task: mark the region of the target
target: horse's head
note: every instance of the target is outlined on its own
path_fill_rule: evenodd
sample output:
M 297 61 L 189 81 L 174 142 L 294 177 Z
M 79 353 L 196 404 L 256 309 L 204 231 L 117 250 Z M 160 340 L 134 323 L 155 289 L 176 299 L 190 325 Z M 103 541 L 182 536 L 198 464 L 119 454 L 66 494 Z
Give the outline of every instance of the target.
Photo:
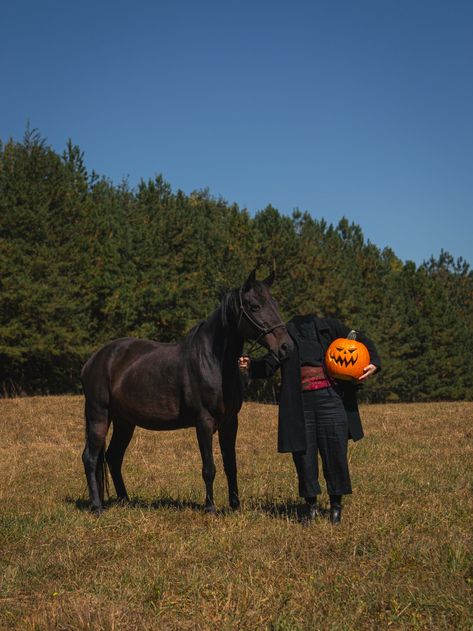
M 280 361 L 286 359 L 293 348 L 293 342 L 280 315 L 277 305 L 269 290 L 274 280 L 274 271 L 263 281 L 256 281 L 256 272 L 254 269 L 238 292 L 238 327 L 240 332 L 245 339 L 252 340 L 264 346 Z

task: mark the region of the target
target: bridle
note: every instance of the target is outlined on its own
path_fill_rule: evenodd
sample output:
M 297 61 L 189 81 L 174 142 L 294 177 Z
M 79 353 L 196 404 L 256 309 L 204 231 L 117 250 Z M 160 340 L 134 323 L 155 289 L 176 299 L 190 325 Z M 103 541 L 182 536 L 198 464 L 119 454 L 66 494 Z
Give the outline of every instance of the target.
M 243 294 L 242 288 L 240 288 L 238 293 L 239 299 L 239 308 L 238 327 L 239 329 L 243 315 L 248 321 L 259 333 L 253 341 L 248 353 L 251 353 L 257 345 L 261 345 L 260 340 L 269 333 L 278 328 L 286 328 L 286 325 L 282 321 L 270 327 L 266 327 L 258 322 L 244 307 L 242 294 Z

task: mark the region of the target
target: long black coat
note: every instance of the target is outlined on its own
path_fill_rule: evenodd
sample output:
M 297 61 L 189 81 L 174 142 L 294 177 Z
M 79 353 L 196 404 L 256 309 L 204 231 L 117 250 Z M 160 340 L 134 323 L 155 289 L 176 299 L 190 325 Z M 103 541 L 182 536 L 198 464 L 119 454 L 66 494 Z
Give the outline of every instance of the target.
M 281 365 L 270 353 L 259 360 L 253 360 L 250 365 L 250 377 L 255 378 L 270 378 L 281 366 L 281 387 L 279 401 L 278 452 L 290 452 L 305 451 L 306 447 L 305 427 L 303 410 L 300 363 L 298 344 L 301 337 L 299 329 L 301 325 L 313 322 L 318 340 L 322 347 L 324 358 L 327 349 L 331 342 L 339 337 L 346 338 L 351 329 L 337 319 L 331 318 L 318 318 L 312 315 L 297 316 L 288 322 L 287 329 L 295 344 L 294 350 L 286 361 Z M 342 398 L 347 415 L 349 430 L 349 437 L 355 441 L 363 438 L 363 431 L 359 413 L 356 393 L 357 385 L 347 381 L 338 381 L 335 389 Z M 378 353 L 374 344 L 368 337 L 361 332 L 357 332 L 357 339 L 366 345 L 370 354 L 370 360 L 379 370 L 381 365 Z

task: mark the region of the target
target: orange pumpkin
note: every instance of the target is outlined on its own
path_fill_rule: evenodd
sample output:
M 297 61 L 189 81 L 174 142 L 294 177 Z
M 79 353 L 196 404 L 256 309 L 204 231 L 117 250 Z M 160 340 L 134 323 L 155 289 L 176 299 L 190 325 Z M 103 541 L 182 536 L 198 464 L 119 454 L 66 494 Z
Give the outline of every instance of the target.
M 331 343 L 327 350 L 325 359 L 327 368 L 330 375 L 336 379 L 347 380 L 357 379 L 363 374 L 363 370 L 370 362 L 370 356 L 368 350 L 364 344 L 354 339 L 357 333 L 352 330 L 347 338 L 338 338 Z

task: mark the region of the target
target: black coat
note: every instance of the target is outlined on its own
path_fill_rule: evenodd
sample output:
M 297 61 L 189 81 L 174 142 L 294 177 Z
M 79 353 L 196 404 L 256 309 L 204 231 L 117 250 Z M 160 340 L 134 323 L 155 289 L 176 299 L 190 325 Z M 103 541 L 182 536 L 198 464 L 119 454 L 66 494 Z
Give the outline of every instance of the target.
M 300 363 L 298 347 L 298 341 L 301 336 L 299 330 L 299 326 L 313 322 L 319 342 L 322 346 L 324 358 L 327 349 L 331 342 L 338 338 L 346 338 L 351 329 L 337 319 L 331 318 L 318 318 L 311 315 L 295 317 L 286 324 L 288 331 L 295 344 L 294 350 L 286 361 L 281 365 L 270 353 L 259 360 L 253 360 L 250 365 L 250 377 L 255 378 L 269 378 L 281 367 L 281 385 L 279 401 L 278 452 L 290 452 L 305 451 L 306 447 L 305 428 L 302 397 Z M 342 397 L 348 420 L 349 432 L 349 437 L 355 441 L 364 437 L 358 408 L 356 392 L 359 385 L 346 381 L 338 381 L 335 387 L 336 392 Z M 357 332 L 357 339 L 367 346 L 370 356 L 370 360 L 379 370 L 381 366 L 379 356 L 374 343 L 363 333 Z

